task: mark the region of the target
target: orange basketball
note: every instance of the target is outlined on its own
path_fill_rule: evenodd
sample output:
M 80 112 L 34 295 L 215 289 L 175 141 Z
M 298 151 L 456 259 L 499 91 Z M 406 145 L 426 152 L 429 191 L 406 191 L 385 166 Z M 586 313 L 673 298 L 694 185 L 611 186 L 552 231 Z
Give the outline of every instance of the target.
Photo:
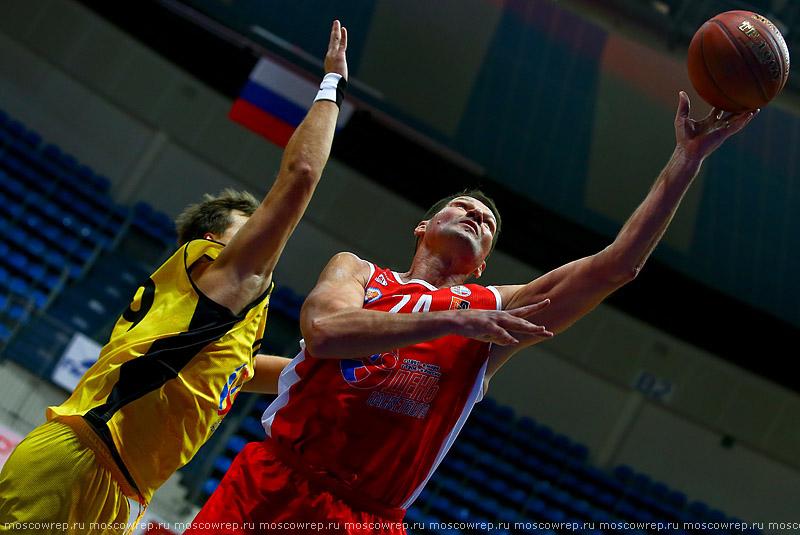
M 765 17 L 749 11 L 729 11 L 717 15 L 706 22 L 696 33 L 690 43 L 687 60 L 689 77 L 697 93 L 712 106 L 731 112 L 742 112 L 762 107 L 772 100 L 783 88 L 788 78 L 790 61 L 787 45 L 778 28 Z

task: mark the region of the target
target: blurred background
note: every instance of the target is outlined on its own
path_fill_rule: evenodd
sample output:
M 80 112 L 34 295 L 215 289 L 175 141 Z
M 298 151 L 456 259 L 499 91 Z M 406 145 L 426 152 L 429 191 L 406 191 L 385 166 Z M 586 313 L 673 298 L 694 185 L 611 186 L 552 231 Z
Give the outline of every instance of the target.
M 688 90 L 695 119 L 710 110 L 692 90 L 684 63 L 689 40 L 703 22 L 718 12 L 742 8 L 766 15 L 781 29 L 791 52 L 800 38 L 800 4 L 786 0 L 751 1 L 627 0 L 580 1 L 506 0 L 259 2 L 251 0 L 6 0 L 0 3 L 0 362 L 0 457 L 44 418 L 44 407 L 63 402 L 139 284 L 175 247 L 171 220 L 186 205 L 230 185 L 264 196 L 277 172 L 282 148 L 228 118 L 259 58 L 316 86 L 333 18 L 348 27 L 351 115 L 337 136 L 325 177 L 277 268 L 266 349 L 291 357 L 297 351 L 299 306 L 331 255 L 345 249 L 395 270 L 407 270 L 413 251 L 413 228 L 432 201 L 465 187 L 479 187 L 495 198 L 504 218 L 503 233 L 481 283 L 520 283 L 606 246 L 651 186 L 672 151 L 678 90 Z M 536 519 L 576 518 L 597 524 L 604 518 L 744 519 L 763 532 L 789 533 L 783 522 L 800 522 L 795 500 L 800 490 L 800 382 L 788 371 L 800 337 L 800 185 L 798 177 L 798 78 L 793 72 L 782 94 L 706 161 L 669 231 L 640 276 L 568 331 L 517 356 L 497 378 L 446 462 L 408 516 L 415 521 L 489 519 L 515 534 Z M 150 518 L 176 523 L 192 518 L 243 441 L 263 437 L 257 419 L 270 398 L 244 395 L 212 441 L 155 496 Z

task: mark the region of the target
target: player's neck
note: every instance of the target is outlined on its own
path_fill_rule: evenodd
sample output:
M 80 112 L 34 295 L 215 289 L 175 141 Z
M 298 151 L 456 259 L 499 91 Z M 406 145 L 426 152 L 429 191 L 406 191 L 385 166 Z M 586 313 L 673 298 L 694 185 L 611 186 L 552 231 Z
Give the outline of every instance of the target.
M 446 288 L 463 284 L 468 278 L 474 274 L 472 269 L 456 259 L 431 254 L 421 248 L 414 257 L 410 271 L 400 274 L 404 281 L 414 279 L 423 280 L 438 288 Z

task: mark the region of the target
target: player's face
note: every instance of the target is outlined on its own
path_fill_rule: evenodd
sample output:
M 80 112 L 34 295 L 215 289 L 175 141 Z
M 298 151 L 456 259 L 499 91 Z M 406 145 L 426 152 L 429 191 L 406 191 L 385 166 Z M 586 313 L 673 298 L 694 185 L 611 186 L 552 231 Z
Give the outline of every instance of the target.
M 490 209 L 482 202 L 471 197 L 456 197 L 429 221 L 427 227 L 428 231 L 435 229 L 446 235 L 457 237 L 461 240 L 471 244 L 473 252 L 482 261 L 491 251 L 492 241 L 496 228 L 496 218 Z

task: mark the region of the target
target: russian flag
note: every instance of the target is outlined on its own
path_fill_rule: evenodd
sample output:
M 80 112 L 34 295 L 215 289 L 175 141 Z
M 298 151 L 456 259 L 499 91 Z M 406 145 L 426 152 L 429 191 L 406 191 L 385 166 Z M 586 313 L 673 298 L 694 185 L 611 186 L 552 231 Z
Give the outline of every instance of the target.
M 284 148 L 295 129 L 303 119 L 312 104 L 318 90 L 319 86 L 284 67 L 278 63 L 267 58 L 260 58 L 250 75 L 248 80 L 229 112 L 230 118 Z M 343 101 L 337 123 L 337 129 L 344 126 L 354 111 L 353 105 Z

